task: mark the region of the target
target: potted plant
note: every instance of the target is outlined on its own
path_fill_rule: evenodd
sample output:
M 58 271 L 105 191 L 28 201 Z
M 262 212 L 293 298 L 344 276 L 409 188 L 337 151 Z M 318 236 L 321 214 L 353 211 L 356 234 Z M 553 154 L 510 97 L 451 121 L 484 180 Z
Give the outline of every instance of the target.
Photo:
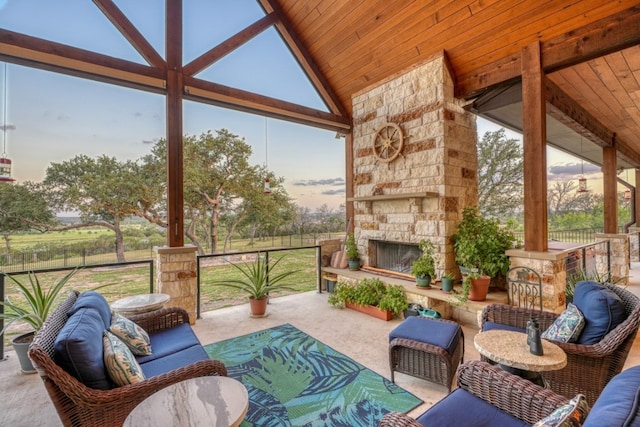
M 359 253 L 354 234 L 350 233 L 347 237 L 345 244 L 345 250 L 347 257 L 350 270 L 357 270 L 360 268 L 360 264 Z
M 509 267 L 509 259 L 506 255 L 506 250 L 512 248 L 515 241 L 513 233 L 509 228 L 501 227 L 497 220 L 482 217 L 478 212 L 476 207 L 468 207 L 463 210 L 463 220 L 458 224 L 458 229 L 453 236 L 455 254 L 457 263 L 462 266 L 461 270 L 465 269 L 478 274 L 466 275 L 471 277 L 471 286 L 479 285 L 486 289 L 484 296 L 474 294 L 473 297 L 480 301 L 485 300 L 491 278 L 499 273 L 506 274 Z
M 28 284 L 23 283 L 11 275 L 1 273 L 16 285 L 19 292 L 26 302 L 11 302 L 8 297 L 0 303 L 4 308 L 4 312 L 0 314 L 0 318 L 8 321 L 0 333 L 3 337 L 9 326 L 18 321 L 26 322 L 33 330 L 12 339 L 12 345 L 17 354 L 22 373 L 32 373 L 36 372 L 28 356 L 28 348 L 34 337 L 36 332 L 40 330 L 49 313 L 53 309 L 59 295 L 65 285 L 78 269 L 76 268 L 57 281 L 48 286 L 43 286 L 35 272 L 28 272 Z
M 454 285 L 455 277 L 452 273 L 448 272 L 445 272 L 442 276 L 441 281 L 442 287 L 442 291 L 448 293 L 452 292 L 453 290 Z
M 391 320 L 394 315 L 398 315 L 404 311 L 408 306 L 406 295 L 402 286 L 398 285 L 387 285 L 378 278 L 365 278 L 354 285 L 339 281 L 334 289 L 334 293 L 329 296 L 328 301 L 331 304 L 339 308 L 347 307 L 385 320 Z
M 418 287 L 429 287 L 433 276 L 435 276 L 435 264 L 434 253 L 435 249 L 433 243 L 428 240 L 420 240 L 419 247 L 422 253 L 412 264 L 412 274 L 415 276 Z
M 269 292 L 282 289 L 290 290 L 294 290 L 291 285 L 280 283 L 284 279 L 298 272 L 300 270 L 293 270 L 275 274 L 272 272 L 284 256 L 278 259 L 270 265 L 266 258 L 258 252 L 255 259 L 252 263 L 245 263 L 241 265 L 230 263 L 241 273 L 242 279 L 223 279 L 212 282 L 213 284 L 239 290 L 245 293 L 249 296 L 251 315 L 255 317 L 265 316 L 266 312 Z

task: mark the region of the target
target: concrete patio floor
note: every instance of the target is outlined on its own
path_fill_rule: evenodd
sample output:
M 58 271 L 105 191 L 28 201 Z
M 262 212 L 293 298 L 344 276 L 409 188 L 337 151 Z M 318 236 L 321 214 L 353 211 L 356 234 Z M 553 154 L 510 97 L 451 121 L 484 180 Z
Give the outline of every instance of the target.
M 203 345 L 290 322 L 294 326 L 385 377 L 390 378 L 388 362 L 388 333 L 400 323 L 401 319 L 385 322 L 351 310 L 336 309 L 327 303 L 327 293 L 319 294 L 315 291 L 273 299 L 268 309 L 268 316 L 263 318 L 250 318 L 247 305 L 226 308 L 204 313 L 202 318 L 197 321 L 194 329 Z M 41 380 L 37 374 L 24 375 L 19 372 L 18 362 L 12 350 L 6 350 L 7 359 L 0 362 L 0 411 L 3 415 L 0 426 L 61 426 L 60 422 Z M 418 415 L 447 394 L 447 388 L 402 374 L 396 374 L 396 383 L 425 402 L 409 414 Z M 477 325 L 464 324 L 465 344 L 464 360 L 478 360 L 479 356 L 473 345 L 473 338 L 478 329 Z M 640 296 L 640 263 L 633 263 L 632 268 L 629 289 Z M 640 338 L 637 338 L 624 368 L 640 364 Z

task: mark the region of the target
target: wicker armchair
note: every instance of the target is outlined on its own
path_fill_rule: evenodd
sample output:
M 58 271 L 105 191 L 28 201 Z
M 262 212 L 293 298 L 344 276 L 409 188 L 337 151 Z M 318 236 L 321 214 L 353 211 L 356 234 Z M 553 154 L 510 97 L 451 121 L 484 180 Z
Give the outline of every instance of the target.
M 590 405 L 594 403 L 607 383 L 622 370 L 636 335 L 640 322 L 640 298 L 619 286 L 611 284 L 604 284 L 622 299 L 627 317 L 623 322 L 607 334 L 598 344 L 586 345 L 571 343 L 553 342 L 564 350 L 567 355 L 567 366 L 561 370 L 545 372 L 544 377 L 552 390 L 570 398 L 579 393 L 583 393 Z M 485 322 L 490 322 L 525 329 L 526 325 L 532 314 L 536 316 L 541 330 L 546 330 L 559 315 L 551 312 L 515 307 L 502 304 L 492 304 L 484 308 L 482 315 L 483 330 Z M 484 356 L 482 360 L 488 361 Z
M 107 390 L 100 390 L 87 387 L 56 364 L 53 358 L 55 339 L 67 320 L 67 311 L 72 307 L 78 296 L 78 292 L 73 292 L 51 313 L 29 347 L 29 356 L 41 377 L 63 424 L 69 426 L 121 426 L 129 413 L 143 400 L 158 390 L 172 384 L 186 379 L 210 375 L 221 375 L 226 376 L 227 372 L 223 362 L 211 360 L 203 360 L 163 374 L 149 378 L 138 383 Z M 187 312 L 179 308 L 168 308 L 131 318 L 147 331 L 151 332 L 169 328 L 178 324 L 190 322 Z
M 457 382 L 459 387 L 482 399 L 505 412 L 529 424 L 533 424 L 551 413 L 558 407 L 566 403 L 570 400 L 554 392 L 540 387 L 529 381 L 509 373 L 499 368 L 482 361 L 470 361 L 460 366 L 457 373 Z M 384 415 L 379 424 L 380 427 L 424 427 L 419 422 L 402 413 L 393 412 Z M 459 410 L 464 411 L 465 407 Z

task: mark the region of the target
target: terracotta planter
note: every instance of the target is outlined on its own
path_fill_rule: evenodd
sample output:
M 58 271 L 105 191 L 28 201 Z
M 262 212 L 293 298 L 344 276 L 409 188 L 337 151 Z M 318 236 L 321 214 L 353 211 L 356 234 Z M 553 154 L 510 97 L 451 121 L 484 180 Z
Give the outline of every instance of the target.
M 393 312 L 386 310 L 382 310 L 377 307 L 373 306 L 364 306 L 346 302 L 345 305 L 347 308 L 364 313 L 377 318 L 387 321 L 391 320 L 393 317 Z
M 249 298 L 250 305 L 251 315 L 256 317 L 265 315 L 267 309 L 268 297 L 264 297 L 258 300 L 252 297 Z
M 485 301 L 488 291 L 491 280 L 490 276 L 481 276 L 476 279 L 471 279 L 471 286 L 468 299 L 472 301 Z

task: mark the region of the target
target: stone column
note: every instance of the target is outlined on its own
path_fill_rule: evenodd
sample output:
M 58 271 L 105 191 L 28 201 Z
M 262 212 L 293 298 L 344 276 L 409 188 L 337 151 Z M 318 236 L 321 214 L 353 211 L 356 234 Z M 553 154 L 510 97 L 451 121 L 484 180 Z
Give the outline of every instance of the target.
M 158 292 L 170 295 L 170 300 L 166 306 L 176 306 L 185 309 L 189 315 L 190 324 L 195 324 L 197 315 L 197 264 L 196 260 L 197 248 L 190 245 L 181 247 L 156 247 L 156 280 Z
M 552 252 L 538 252 L 515 249 L 505 252 L 510 258 L 510 267 L 528 267 L 534 270 L 540 274 L 542 283 L 542 294 L 543 310 L 557 313 L 561 313 L 566 307 L 566 295 L 565 291 L 567 279 L 566 266 L 566 260 L 568 252 L 564 251 Z
M 610 281 L 625 285 L 628 283 L 630 259 L 629 258 L 629 234 L 608 234 L 604 233 L 595 235 L 596 242 L 604 242 L 609 241 L 610 265 L 607 265 L 609 262 L 606 245 L 604 244 L 596 245 L 596 267 L 599 274 L 610 270 L 611 276 Z
M 640 262 L 640 227 L 636 226 L 633 226 L 628 229 L 629 234 L 630 256 L 630 262 Z

